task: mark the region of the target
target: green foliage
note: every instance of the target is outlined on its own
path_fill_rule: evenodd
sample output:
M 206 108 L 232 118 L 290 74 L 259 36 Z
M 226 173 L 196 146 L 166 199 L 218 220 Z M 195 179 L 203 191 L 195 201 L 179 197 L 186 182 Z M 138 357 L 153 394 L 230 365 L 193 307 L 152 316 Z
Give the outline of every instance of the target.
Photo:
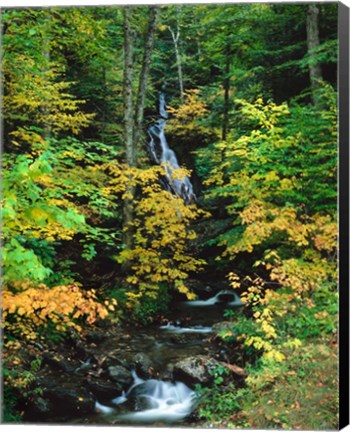
M 52 165 L 50 159 L 54 157 L 50 153 L 46 152 L 34 159 L 24 155 L 17 156 L 11 164 L 5 159 L 4 164 L 3 191 L 3 232 L 5 243 L 3 254 L 3 261 L 5 270 L 4 279 L 5 284 L 26 280 L 42 281 L 51 274 L 51 269 L 45 266 L 39 255 L 35 254 L 35 239 L 42 239 L 46 245 L 56 240 L 66 240 L 72 238 L 75 232 L 80 231 L 84 223 L 84 217 L 78 213 L 73 205 L 56 198 L 52 189 L 48 188 L 51 179 Z M 52 253 L 48 246 L 47 253 Z M 42 255 L 45 249 L 41 249 Z
M 21 401 L 25 399 L 30 400 L 33 396 L 42 394 L 42 388 L 35 386 L 35 381 L 41 366 L 41 359 L 34 359 L 27 365 L 22 361 L 18 351 L 19 347 L 15 342 L 7 342 L 6 350 L 12 349 L 12 353 L 4 357 L 3 362 L 3 378 L 4 388 L 2 404 L 2 423 L 20 423 L 22 420 L 22 416 L 18 408 L 18 394 L 20 394 Z
M 322 103 L 319 107 L 303 106 L 293 103 L 290 108 L 285 104 L 279 105 L 259 99 L 253 104 L 246 101 L 238 101 L 241 107 L 237 114 L 237 127 L 226 142 L 217 143 L 214 147 L 217 154 L 216 161 L 206 182 L 208 186 L 207 197 L 224 202 L 227 217 L 231 217 L 232 226 L 215 239 L 223 251 L 221 258 L 228 269 L 236 267 L 239 260 L 248 257 L 254 271 L 245 266 L 238 271 L 230 271 L 228 275 L 231 286 L 242 291 L 241 298 L 249 308 L 246 314 L 233 317 L 232 325 L 221 332 L 220 337 L 228 346 L 241 344 L 248 362 L 245 366 L 248 370 L 247 387 L 236 392 L 235 399 L 240 401 L 240 413 L 233 423 L 235 427 L 248 422 L 252 428 L 297 428 L 336 427 L 337 400 L 331 396 L 336 386 L 336 380 L 323 378 L 317 359 L 319 355 L 324 359 L 329 373 L 336 368 L 333 344 L 337 329 L 338 295 L 336 290 L 337 272 L 336 250 L 337 246 L 336 201 L 336 123 L 335 94 L 331 87 L 325 85 L 321 92 Z M 211 154 L 211 149 L 205 149 L 198 153 L 202 165 Z M 205 413 L 208 418 L 213 414 L 207 404 Z M 314 385 L 323 390 L 311 393 Z M 298 403 L 294 403 L 296 388 L 298 393 Z M 307 409 L 308 405 L 314 414 L 310 417 Z M 323 394 L 326 400 L 318 407 Z M 305 366 L 306 357 L 311 364 Z
M 237 398 L 237 390 L 235 386 L 232 382 L 228 382 L 229 371 L 226 367 L 219 365 L 210 373 L 214 378 L 213 384 L 210 388 L 202 387 L 201 385 L 197 385 L 195 389 L 199 399 L 198 414 L 208 422 L 213 423 L 219 423 L 223 418 L 226 423 L 232 421 L 240 407 L 239 404 L 239 398 Z

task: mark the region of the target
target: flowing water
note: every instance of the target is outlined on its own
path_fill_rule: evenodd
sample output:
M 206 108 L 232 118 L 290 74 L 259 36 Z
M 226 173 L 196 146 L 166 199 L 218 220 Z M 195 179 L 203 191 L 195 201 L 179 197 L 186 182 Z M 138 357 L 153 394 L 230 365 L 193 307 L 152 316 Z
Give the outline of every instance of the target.
M 97 400 L 95 408 L 96 415 L 88 423 L 136 425 L 141 424 L 154 425 L 186 422 L 186 418 L 191 414 L 196 404 L 196 393 L 183 382 L 174 381 L 172 375 L 174 364 L 178 361 L 187 357 L 202 354 L 208 354 L 211 349 L 210 337 L 213 332 L 213 324 L 223 320 L 224 310 L 229 308 L 233 309 L 242 306 L 242 302 L 233 291 L 223 290 L 209 298 L 172 304 L 172 310 L 164 324 L 157 328 L 149 328 L 135 332 L 123 351 L 123 356 L 130 355 L 130 360 L 135 353 L 145 352 L 151 362 L 155 376 L 168 376 L 170 379 L 141 379 L 133 370 L 133 382 L 129 389 L 113 399 L 107 404 L 102 404 Z M 168 117 L 164 92 L 159 95 L 159 119 L 148 130 L 149 138 L 148 149 L 153 162 L 164 167 L 163 185 L 171 194 L 180 196 L 187 204 L 193 203 L 196 199 L 190 179 L 186 176 L 181 179 L 174 178 L 174 171 L 180 168 L 175 152 L 168 145 L 165 134 L 166 121 Z M 109 338 L 106 350 L 112 346 L 121 345 L 117 339 Z
M 143 380 L 137 376 L 134 371 L 134 382 L 127 392 L 112 400 L 111 405 L 120 406 L 129 402 L 133 405 L 133 410 L 118 410 L 110 406 L 103 405 L 97 402 L 95 409 L 107 418 L 112 417 L 113 421 L 130 424 L 148 424 L 157 422 L 168 423 L 173 423 L 183 419 L 190 414 L 195 403 L 196 397 L 196 393 L 183 383 L 178 381 L 174 382 L 153 379 Z
M 224 319 L 224 309 L 238 310 L 242 303 L 238 296 L 233 291 L 223 290 L 205 300 L 186 301 L 174 303 L 172 310 L 168 317 L 168 321 L 159 327 L 141 330 L 134 334 L 128 344 L 128 350 L 132 353 L 144 351 L 152 362 L 155 375 L 168 375 L 170 379 L 142 379 L 133 371 L 133 382 L 129 389 L 113 399 L 107 404 L 96 403 L 95 409 L 96 413 L 90 423 L 125 425 L 141 424 L 150 425 L 186 423 L 186 419 L 191 413 L 196 405 L 196 393 L 184 383 L 172 380 L 172 368 L 177 361 L 190 356 L 209 353 L 211 345 L 210 337 L 213 332 L 212 325 Z M 112 345 L 114 340 L 109 340 L 107 344 Z
M 162 181 L 164 187 L 172 194 L 180 196 L 185 202 L 187 204 L 194 202 L 196 199 L 190 179 L 186 176 L 180 179 L 174 177 L 174 170 L 180 169 L 180 166 L 175 153 L 168 145 L 165 134 L 166 120 L 168 117 L 168 113 L 166 110 L 166 101 L 164 93 L 160 93 L 159 100 L 159 113 L 160 117 L 155 124 L 148 128 L 148 133 L 150 140 L 147 145 L 151 158 L 154 163 L 164 166 L 164 177 Z

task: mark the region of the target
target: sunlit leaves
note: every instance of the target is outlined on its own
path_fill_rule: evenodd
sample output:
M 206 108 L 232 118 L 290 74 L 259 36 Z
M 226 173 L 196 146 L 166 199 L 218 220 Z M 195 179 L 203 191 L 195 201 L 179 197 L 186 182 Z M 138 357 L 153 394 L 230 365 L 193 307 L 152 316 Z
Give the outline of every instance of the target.
M 84 317 L 87 323 L 91 324 L 100 318 L 105 318 L 108 313 L 107 309 L 111 310 L 115 309 L 113 303 L 104 305 L 100 304 L 96 299 L 96 295 L 94 290 L 83 292 L 78 286 L 74 284 L 49 288 L 43 284 L 35 286 L 28 284 L 25 285 L 20 283 L 15 285 L 18 292 L 11 292 L 6 286 L 2 295 L 2 305 L 5 330 L 6 334 L 12 334 L 30 339 L 36 339 L 38 328 L 47 325 L 49 321 L 54 324 L 57 331 L 65 331 L 69 326 L 78 330 L 81 329 L 76 320 L 79 318 Z
M 193 204 L 186 206 L 182 198 L 171 194 L 162 188 L 159 181 L 163 173 L 163 167 L 154 167 L 146 169 L 130 168 L 116 164 L 110 164 L 109 169 L 113 176 L 109 187 L 104 190 L 106 194 L 121 194 L 123 199 L 128 198 L 128 191 L 131 187 L 140 189 L 135 201 L 135 214 L 132 223 L 134 230 L 134 248 L 121 251 L 118 261 L 122 263 L 127 261 L 132 263 L 132 273 L 126 280 L 134 289 L 128 293 L 130 306 L 145 295 L 156 299 L 160 283 L 169 284 L 189 298 L 193 297 L 186 285 L 186 280 L 190 272 L 198 271 L 205 262 L 188 254 L 188 243 L 196 237 L 194 231 L 190 229 L 190 222 L 205 214 Z M 187 174 L 186 170 L 180 169 L 172 174 L 180 179 Z
M 256 331 L 240 336 L 246 347 L 253 347 L 267 359 L 279 362 L 285 360 L 280 348 L 283 338 L 283 331 L 288 314 L 305 309 L 306 316 L 312 313 L 312 320 L 319 321 L 320 329 L 330 318 L 324 309 L 323 290 L 328 291 L 329 299 L 335 300 L 331 290 L 335 289 L 337 277 L 336 260 L 337 249 L 336 194 L 336 154 L 337 150 L 334 132 L 336 128 L 336 113 L 334 109 L 334 91 L 326 84 L 321 91 L 327 107 L 319 111 L 315 108 L 295 106 L 290 108 L 285 104 L 279 105 L 258 99 L 254 104 L 240 99 L 240 111 L 238 116 L 244 124 L 245 134 L 233 131 L 229 141 L 217 143 L 214 148 L 220 157 L 206 182 L 209 188 L 207 195 L 211 198 L 226 200 L 226 212 L 232 219 L 232 228 L 217 238 L 218 245 L 222 247 L 224 259 L 236 262 L 243 253 L 251 254 L 255 275 L 239 275 L 233 270 L 228 276 L 233 288 L 243 288 L 242 301 L 251 307 Z M 200 158 L 207 158 L 209 153 L 201 152 Z

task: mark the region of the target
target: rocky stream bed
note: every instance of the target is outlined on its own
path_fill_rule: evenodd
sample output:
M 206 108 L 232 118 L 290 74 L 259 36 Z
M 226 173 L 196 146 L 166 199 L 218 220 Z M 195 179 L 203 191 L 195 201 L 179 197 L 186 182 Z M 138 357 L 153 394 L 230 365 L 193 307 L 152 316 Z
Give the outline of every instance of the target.
M 231 290 L 216 290 L 209 289 L 201 294 L 200 300 L 189 302 L 174 302 L 169 315 L 158 325 L 135 328 L 103 324 L 87 334 L 84 340 L 72 338 L 69 342 L 42 352 L 41 367 L 37 375 L 35 385 L 41 389 L 40 393 L 24 403 L 24 420 L 28 423 L 131 425 L 157 425 L 179 423 L 193 427 L 200 424 L 196 409 L 198 402 L 197 394 L 194 390 L 197 384 L 210 387 L 213 380 L 212 371 L 219 365 L 226 367 L 232 379 L 239 385 L 243 383 L 245 371 L 240 365 L 232 363 L 232 356 L 228 356 L 221 346 L 218 334 L 227 324 L 224 320 L 224 310 L 231 309 L 240 314 L 242 304 L 238 296 Z

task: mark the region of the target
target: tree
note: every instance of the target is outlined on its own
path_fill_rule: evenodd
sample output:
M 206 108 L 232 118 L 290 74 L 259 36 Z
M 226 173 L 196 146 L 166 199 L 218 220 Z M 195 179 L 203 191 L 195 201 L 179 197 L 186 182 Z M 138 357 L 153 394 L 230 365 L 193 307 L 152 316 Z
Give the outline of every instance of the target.
M 307 44 L 309 60 L 309 73 L 312 92 L 312 98 L 315 105 L 318 103 L 317 92 L 318 86 L 319 88 L 319 83 L 322 79 L 322 75 L 321 66 L 318 61 L 316 55 L 317 51 L 320 46 L 318 20 L 319 9 L 315 3 L 310 3 L 308 7 L 307 14 L 306 26 L 307 32 Z
M 129 167 L 136 167 L 137 163 L 137 154 L 138 146 L 142 132 L 142 126 L 147 83 L 149 73 L 151 56 L 154 36 L 159 11 L 159 7 L 150 7 L 148 24 L 146 33 L 144 39 L 144 46 L 142 66 L 139 78 L 138 95 L 134 106 L 133 89 L 134 66 L 133 57 L 133 50 L 134 44 L 131 23 L 131 8 L 125 6 L 124 11 L 124 83 L 123 87 L 124 103 L 124 138 L 126 154 L 126 161 Z M 124 203 L 124 242 L 127 250 L 132 248 L 133 242 L 132 219 L 133 221 L 133 205 L 135 194 L 135 189 L 131 187 L 127 191 Z M 128 266 L 127 260 L 124 265 L 125 270 Z
M 183 102 L 184 86 L 183 79 L 182 62 L 179 48 L 180 30 L 179 23 L 177 17 L 176 24 L 176 34 L 175 31 L 170 27 L 172 26 L 168 26 L 169 31 L 171 35 L 174 46 L 178 75 L 179 88 L 180 96 L 180 100 L 181 104 Z

